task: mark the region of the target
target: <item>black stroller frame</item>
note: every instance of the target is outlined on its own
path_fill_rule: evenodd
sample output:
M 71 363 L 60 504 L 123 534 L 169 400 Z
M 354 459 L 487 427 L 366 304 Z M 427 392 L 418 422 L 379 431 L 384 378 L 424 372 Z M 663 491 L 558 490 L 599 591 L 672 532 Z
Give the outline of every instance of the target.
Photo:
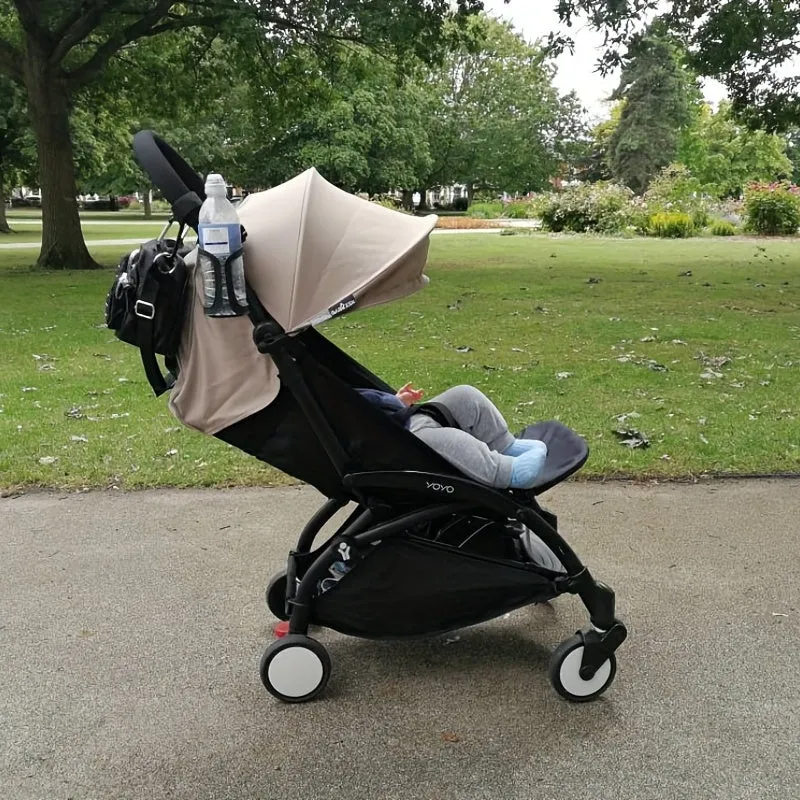
M 307 635 L 311 625 L 320 625 L 365 638 L 396 638 L 442 633 L 497 617 L 512 609 L 565 594 L 579 595 L 589 614 L 589 624 L 558 646 L 551 659 L 549 674 L 555 689 L 567 699 L 581 703 L 598 697 L 612 684 L 616 670 L 615 652 L 628 635 L 624 624 L 616 617 L 614 591 L 594 577 L 559 533 L 557 517 L 540 506 L 536 497 L 578 470 L 588 458 L 588 446 L 573 432 L 556 421 L 529 427 L 523 435 L 548 441 L 548 468 L 535 489 L 500 491 L 463 477 L 408 431 L 396 431 L 430 454 L 430 463 L 442 470 L 363 468 L 322 405 L 314 376 L 326 370 L 313 346 L 317 336 L 331 353 L 349 358 L 313 331 L 288 335 L 252 292 L 248 290 L 254 345 L 275 363 L 283 391 L 288 392 L 319 444 L 337 479 L 321 490 L 330 496 L 304 527 L 288 557 L 287 568 L 272 579 L 266 592 L 268 608 L 280 619 L 288 621 L 288 634 L 268 646 L 261 660 L 261 678 L 268 691 L 285 702 L 304 702 L 322 694 L 332 669 L 326 648 Z M 150 132 L 142 132 L 133 140 L 137 158 L 171 202 L 178 220 L 195 228 L 203 182 L 170 147 Z M 427 537 L 424 531 L 449 520 L 458 528 L 460 516 L 479 517 L 501 549 L 488 554 L 458 549 Z M 508 552 L 516 535 L 509 521 L 526 526 L 554 552 L 566 571 L 555 573 Z M 316 544 L 320 531 L 351 501 L 358 505 L 326 541 Z M 440 586 L 424 588 L 425 581 L 438 581 L 438 570 L 455 574 L 454 586 L 441 609 Z M 365 418 L 383 416 L 353 390 L 353 377 L 341 391 L 352 394 L 352 403 Z M 349 569 L 328 592 L 320 587 L 338 561 Z M 363 385 L 388 388 L 381 380 L 359 366 Z M 414 573 L 384 589 L 387 579 L 403 569 Z M 400 601 L 386 595 L 398 588 L 408 593 Z

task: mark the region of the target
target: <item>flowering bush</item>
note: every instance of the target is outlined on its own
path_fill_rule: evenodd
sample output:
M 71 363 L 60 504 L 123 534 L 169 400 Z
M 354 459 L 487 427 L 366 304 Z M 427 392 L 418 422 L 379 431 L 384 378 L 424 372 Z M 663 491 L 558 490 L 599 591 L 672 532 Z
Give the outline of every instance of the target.
M 751 184 L 745 191 L 745 202 L 746 228 L 750 231 L 765 235 L 795 235 L 800 225 L 800 188 L 792 184 L 785 183 Z
M 701 184 L 683 164 L 677 164 L 664 168 L 653 180 L 644 196 L 644 202 L 650 214 L 666 213 L 671 214 L 676 213 L 687 214 L 691 217 L 694 227 L 698 229 L 705 227 L 709 220 L 709 201 L 703 194 Z
M 626 187 L 613 184 L 599 183 L 570 187 L 563 191 L 541 195 L 534 200 L 532 206 L 534 214 L 540 218 L 545 229 L 555 232 L 569 231 L 576 232 L 620 233 L 637 225 L 640 214 L 632 202 L 633 192 Z

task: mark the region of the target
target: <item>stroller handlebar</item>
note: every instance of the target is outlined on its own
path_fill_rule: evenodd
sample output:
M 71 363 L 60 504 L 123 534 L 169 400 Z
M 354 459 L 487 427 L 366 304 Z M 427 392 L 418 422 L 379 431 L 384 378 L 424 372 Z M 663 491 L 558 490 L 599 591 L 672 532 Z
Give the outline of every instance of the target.
M 169 145 L 151 130 L 143 130 L 135 134 L 133 140 L 133 149 L 136 160 L 154 184 L 164 195 L 171 205 L 175 219 L 193 229 L 197 230 L 199 210 L 205 197 L 204 182 L 201 176 Z

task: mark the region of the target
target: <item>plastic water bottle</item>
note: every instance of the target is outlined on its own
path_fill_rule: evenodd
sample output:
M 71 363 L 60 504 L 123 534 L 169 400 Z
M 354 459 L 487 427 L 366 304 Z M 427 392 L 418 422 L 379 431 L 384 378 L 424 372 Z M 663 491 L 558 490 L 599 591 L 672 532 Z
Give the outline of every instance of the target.
M 206 315 L 215 317 L 240 316 L 248 312 L 243 261 L 241 254 L 242 243 L 240 222 L 236 210 L 227 197 L 226 183 L 220 174 L 210 173 L 207 177 L 205 187 L 206 198 L 199 212 L 198 241 L 200 250 L 198 257 L 204 288 L 204 308 Z

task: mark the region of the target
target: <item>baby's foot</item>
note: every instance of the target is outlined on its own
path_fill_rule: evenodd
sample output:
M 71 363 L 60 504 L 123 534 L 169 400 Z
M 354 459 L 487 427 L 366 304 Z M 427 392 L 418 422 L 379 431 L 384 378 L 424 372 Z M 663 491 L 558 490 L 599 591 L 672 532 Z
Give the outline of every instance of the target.
M 532 449 L 538 447 L 543 444 L 543 443 L 538 440 L 532 439 L 514 439 L 513 443 L 502 453 L 503 455 L 515 457 L 522 455 Z
M 526 440 L 531 442 L 532 446 L 528 447 L 524 453 L 515 457 L 513 462 L 510 487 L 517 489 L 527 489 L 533 487 L 544 466 L 547 455 L 547 447 L 543 442 L 536 440 Z

